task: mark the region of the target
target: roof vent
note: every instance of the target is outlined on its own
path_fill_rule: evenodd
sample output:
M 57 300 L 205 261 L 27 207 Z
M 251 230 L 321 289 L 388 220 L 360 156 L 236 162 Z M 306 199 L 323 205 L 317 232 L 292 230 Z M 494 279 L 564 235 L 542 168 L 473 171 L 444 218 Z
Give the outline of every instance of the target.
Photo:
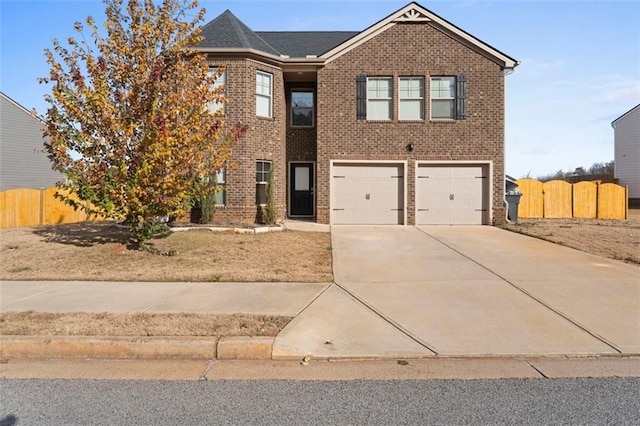
M 431 20 L 420 11 L 415 9 L 410 9 L 405 14 L 401 16 L 396 19 L 397 21 L 406 22 L 426 22 Z
M 317 55 L 306 55 L 306 58 L 317 58 Z

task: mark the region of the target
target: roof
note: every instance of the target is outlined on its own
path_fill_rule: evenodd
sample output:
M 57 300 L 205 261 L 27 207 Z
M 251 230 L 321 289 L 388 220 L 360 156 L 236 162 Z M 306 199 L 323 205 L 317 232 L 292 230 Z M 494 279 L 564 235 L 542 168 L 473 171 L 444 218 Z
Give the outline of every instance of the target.
M 513 69 L 520 63 L 516 60 L 485 43 L 415 2 L 412 2 L 362 31 L 292 32 L 255 32 L 243 23 L 228 10 L 204 26 L 202 33 L 204 38 L 195 48 L 205 52 L 248 52 L 284 62 L 304 59 L 317 58 L 319 63 L 329 63 L 356 47 L 399 23 L 414 23 L 431 25 L 498 64 L 504 69 Z
M 324 31 L 304 32 L 300 31 L 294 32 L 255 32 L 262 38 L 277 49 L 281 54 L 296 57 L 319 56 L 323 54 L 346 41 L 359 33 L 356 31 Z
M 611 123 L 612 127 L 615 127 L 616 123 L 620 120 L 627 116 L 637 109 L 640 108 L 640 104 L 637 105 L 617 118 Z
M 304 32 L 300 31 L 292 32 L 279 31 L 263 32 L 255 32 L 236 17 L 230 10 L 227 10 L 204 26 L 202 32 L 203 39 L 196 48 L 215 49 L 229 49 L 238 48 L 255 50 L 273 55 L 295 57 L 319 56 L 359 33 L 352 31 L 316 31 Z
M 201 35 L 205 38 L 195 48 L 243 48 L 252 49 L 275 55 L 281 55 L 278 51 L 270 45 L 236 17 L 228 9 L 216 18 L 205 25 L 202 30 Z
M 35 115 L 25 107 L 7 95 L 3 92 L 0 92 L 0 98 L 4 99 L 8 102 L 12 104 L 20 110 L 22 111 L 34 119 L 34 120 L 42 122 L 42 120 L 39 116 Z

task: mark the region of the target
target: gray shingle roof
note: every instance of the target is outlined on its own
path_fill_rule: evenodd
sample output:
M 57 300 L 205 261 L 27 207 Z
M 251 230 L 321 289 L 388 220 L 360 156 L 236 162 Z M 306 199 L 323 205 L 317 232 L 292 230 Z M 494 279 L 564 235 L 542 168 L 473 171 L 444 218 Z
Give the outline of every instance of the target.
M 349 39 L 359 33 L 351 31 L 315 31 L 309 32 L 294 31 L 290 32 L 256 32 L 258 35 L 283 54 L 293 57 L 305 57 L 308 55 L 314 55 L 319 56 Z
M 250 48 L 276 55 L 281 54 L 237 18 L 228 9 L 216 18 L 208 23 L 204 26 L 201 35 L 205 38 L 196 46 L 202 48 Z
M 196 46 L 202 48 L 249 48 L 276 55 L 287 55 L 293 58 L 311 55 L 319 56 L 354 36 L 360 32 L 333 31 L 291 32 L 255 32 L 238 19 L 231 11 L 227 10 L 203 27 L 202 34 L 204 39 Z

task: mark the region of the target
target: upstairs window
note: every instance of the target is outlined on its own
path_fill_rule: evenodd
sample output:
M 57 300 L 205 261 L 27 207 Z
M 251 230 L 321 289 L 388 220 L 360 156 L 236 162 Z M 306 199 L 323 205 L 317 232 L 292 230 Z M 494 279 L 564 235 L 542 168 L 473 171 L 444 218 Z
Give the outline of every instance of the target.
M 399 120 L 424 120 L 424 77 L 399 77 L 399 103 L 398 108 Z
M 256 81 L 256 116 L 272 118 L 272 84 L 273 76 L 268 73 L 258 71 Z
M 392 77 L 369 77 L 367 80 L 367 105 L 366 116 L 367 120 L 392 120 Z
M 456 82 L 456 77 L 432 77 L 430 81 L 431 105 L 431 119 L 452 119 L 456 118 L 455 114 Z
M 292 91 L 291 96 L 291 127 L 313 127 L 314 123 L 314 93 L 310 91 Z
M 267 204 L 266 187 L 267 189 L 269 173 L 271 169 L 271 161 L 258 160 L 256 163 L 256 205 L 263 206 Z
M 222 97 L 226 98 L 227 93 L 226 88 L 226 76 L 227 74 L 225 68 L 220 75 L 216 79 L 212 87 L 213 90 L 217 90 Z M 222 115 L 226 114 L 226 102 L 214 102 L 209 105 L 209 111 L 213 114 L 217 113 Z M 217 67 L 209 67 L 209 74 L 210 76 L 215 74 L 219 71 Z
M 392 77 L 369 77 L 365 74 L 359 74 L 356 79 L 356 120 L 389 121 L 394 119 L 393 81 Z M 430 119 L 435 120 L 466 120 L 468 115 L 467 110 L 467 78 L 464 73 L 457 76 L 443 76 L 431 77 L 429 81 L 430 103 Z M 425 78 L 420 76 L 398 77 L 398 121 L 417 121 L 425 119 L 426 97 Z

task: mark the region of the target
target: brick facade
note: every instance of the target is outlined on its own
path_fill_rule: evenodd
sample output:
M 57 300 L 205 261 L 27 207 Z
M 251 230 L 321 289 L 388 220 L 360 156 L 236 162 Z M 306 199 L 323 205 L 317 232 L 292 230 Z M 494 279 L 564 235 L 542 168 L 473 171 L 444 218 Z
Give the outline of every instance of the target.
M 349 39 L 347 50 L 327 58 L 313 56 L 301 57 L 299 64 L 290 65 L 289 56 L 240 51 L 227 56 L 208 53 L 212 64 L 227 63 L 227 99 L 226 120 L 228 124 L 240 122 L 249 126 L 246 137 L 235 149 L 232 160 L 239 167 L 228 169 L 226 205 L 217 209 L 216 220 L 254 222 L 260 219 L 261 209 L 256 204 L 255 161 L 270 160 L 275 170 L 275 192 L 280 218 L 287 216 L 289 169 L 290 162 L 315 162 L 315 219 L 321 223 L 330 223 L 330 160 L 367 160 L 406 161 L 406 224 L 415 224 L 415 182 L 416 162 L 425 161 L 478 163 L 487 166 L 491 179 L 487 222 L 495 224 L 505 221 L 504 189 L 504 69 L 513 69 L 517 62 L 447 23 L 433 14 L 434 21 L 420 19 L 427 11 L 412 3 L 369 29 L 395 22 L 383 30 L 354 44 Z M 363 74 L 368 76 L 391 77 L 393 81 L 393 118 L 388 121 L 369 121 L 357 118 L 356 77 Z M 467 113 L 465 120 L 430 120 L 430 77 L 466 75 Z M 411 76 L 424 78 L 424 120 L 398 121 L 398 78 Z M 291 126 L 291 91 L 308 90 L 314 92 L 314 126 L 306 128 Z M 273 75 L 273 117 L 267 118 L 256 117 L 256 74 L 259 70 Z M 232 20 L 237 19 L 226 12 L 221 17 Z M 413 152 L 406 149 L 407 144 L 413 144 Z
M 219 57 L 212 57 L 209 62 L 213 65 L 226 62 L 227 83 L 226 87 L 228 103 L 226 107 L 225 120 L 227 124 L 242 123 L 248 126 L 246 134 L 234 150 L 231 162 L 237 166 L 227 168 L 226 205 L 216 207 L 215 220 L 222 222 L 260 222 L 262 212 L 260 207 L 256 205 L 256 160 L 271 161 L 274 173 L 276 203 L 280 218 L 284 217 L 286 202 L 286 132 L 285 124 L 287 117 L 285 102 L 284 80 L 282 70 L 277 67 L 247 59 L 238 59 Z M 273 75 L 272 118 L 257 117 L 256 112 L 256 74 L 259 70 Z
M 461 161 L 492 161 L 493 167 L 492 222 L 504 220 L 505 211 L 502 203 L 504 182 L 504 77 L 500 67 L 493 62 L 430 26 L 400 23 L 345 54 L 318 71 L 317 190 L 317 221 L 328 224 L 330 203 L 329 176 L 330 160 L 344 159 L 363 160 L 408 160 L 407 195 L 407 222 L 414 225 L 415 203 L 415 160 Z M 429 121 L 429 76 L 456 76 L 460 74 L 467 75 L 468 115 L 467 120 Z M 393 121 L 371 122 L 356 119 L 356 78 L 359 74 L 393 77 Z M 425 80 L 425 121 L 398 121 L 398 80 L 399 76 L 423 76 Z M 414 143 L 414 152 L 408 153 L 404 147 L 409 143 Z

